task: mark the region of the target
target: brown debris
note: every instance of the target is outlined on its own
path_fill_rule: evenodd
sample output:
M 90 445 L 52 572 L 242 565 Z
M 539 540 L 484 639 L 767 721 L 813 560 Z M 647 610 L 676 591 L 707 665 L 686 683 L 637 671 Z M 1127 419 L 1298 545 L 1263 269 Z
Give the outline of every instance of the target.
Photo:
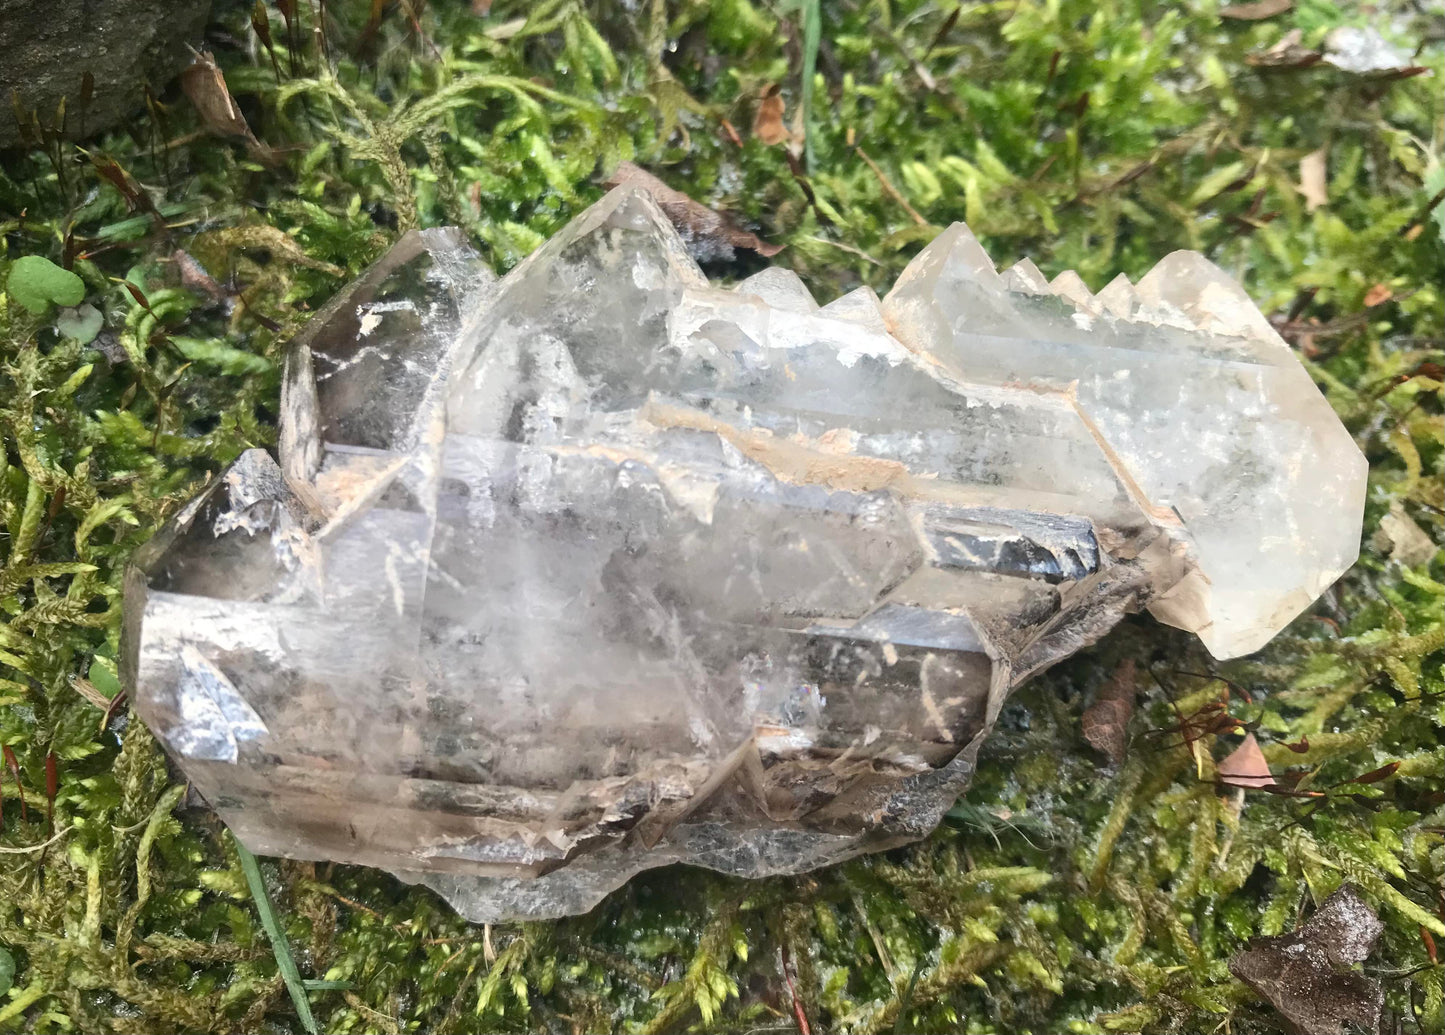
M 1383 283 L 1374 283 L 1367 291 L 1364 297 L 1364 305 L 1368 308 L 1373 308 L 1391 300 L 1394 296 L 1392 289 Z
M 1249 733 L 1234 751 L 1218 764 L 1217 771 L 1219 782 L 1226 785 L 1251 789 L 1262 789 L 1276 786 L 1275 779 L 1253 733 Z
M 762 89 L 752 128 L 752 135 L 764 144 L 769 146 L 786 143 L 791 139 L 791 134 L 784 122 L 785 106 L 778 84 L 772 84 Z
M 1439 548 L 1430 535 L 1413 520 L 1400 501 L 1396 500 L 1391 505 L 1389 512 L 1381 519 L 1379 528 L 1372 539 L 1372 544 L 1382 553 L 1388 553 L 1390 559 L 1409 567 L 1414 567 L 1429 563 Z
M 1325 148 L 1321 148 L 1304 156 L 1299 163 L 1300 182 L 1297 189 L 1304 198 L 1307 210 L 1311 212 L 1328 204 L 1327 173 L 1327 152 Z
M 623 161 L 604 184 L 609 189 L 622 185 L 635 185 L 646 191 L 668 217 L 684 240 L 694 258 L 700 261 L 727 261 L 733 258 L 735 249 L 752 250 L 764 257 L 772 257 L 780 252 L 784 246 L 765 242 L 755 234 L 739 227 L 728 218 L 674 189 L 650 173 L 630 162 Z
M 1365 1031 L 1378 1031 L 1385 996 L 1378 982 L 1351 968 L 1367 959 L 1384 926 L 1351 884 L 1344 884 L 1322 904 L 1309 921 L 1288 935 L 1252 939 L 1247 948 L 1229 960 L 1230 971 L 1270 1002 L 1297 1030 L 1318 1035 L 1343 1035 L 1346 1023 Z
M 226 299 L 227 293 L 207 271 L 201 263 L 184 250 L 178 248 L 173 251 L 170 260 L 177 271 L 182 288 L 215 301 Z
M 1083 736 L 1090 745 L 1107 756 L 1112 766 L 1122 765 L 1127 753 L 1128 725 L 1134 711 L 1137 676 L 1136 665 L 1133 659 L 1126 659 L 1117 667 L 1109 680 L 1100 690 L 1095 701 L 1084 713 L 1081 720 Z
M 274 152 L 256 138 L 236 104 L 227 86 L 222 72 L 208 51 L 193 51 L 194 60 L 180 75 L 182 89 L 198 113 L 205 128 L 214 135 L 243 142 L 251 154 L 259 160 L 269 162 L 275 161 Z
M 1245 62 L 1253 67 L 1271 69 L 1296 69 L 1308 67 L 1320 62 L 1323 58 L 1322 52 L 1302 46 L 1303 36 L 1302 30 L 1296 28 L 1289 31 L 1274 45 L 1265 51 L 1251 53 L 1245 56 Z

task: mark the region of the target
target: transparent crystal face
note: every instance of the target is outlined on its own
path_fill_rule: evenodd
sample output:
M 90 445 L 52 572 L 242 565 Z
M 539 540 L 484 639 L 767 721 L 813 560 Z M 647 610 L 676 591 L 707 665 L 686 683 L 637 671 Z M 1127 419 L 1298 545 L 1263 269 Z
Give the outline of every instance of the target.
M 595 205 L 499 283 L 451 230 L 414 232 L 313 319 L 288 356 L 278 459 L 250 450 L 138 554 L 127 583 L 126 668 L 142 716 L 235 832 L 256 852 L 382 866 L 434 887 L 475 920 L 583 912 L 638 870 L 682 860 L 750 876 L 799 871 L 926 835 L 967 782 L 977 747 L 1011 688 L 1145 606 L 1226 651 L 1269 636 L 1348 562 L 1339 524 L 1359 526 L 1360 498 L 1346 499 L 1358 454 L 1287 349 L 1259 337 L 1262 319 L 1229 279 L 1199 258 L 1165 260 L 1160 276 L 1091 295 L 1076 277 L 1049 284 L 1027 263 L 1001 277 L 962 226 L 922 253 L 884 302 L 865 288 L 820 307 L 791 272 L 771 268 L 728 290 L 711 287 L 648 196 L 622 188 Z M 1329 480 L 1280 461 L 1279 448 L 1341 470 L 1333 507 L 1291 509 L 1306 485 Z M 1195 413 L 1210 406 L 1232 418 L 1207 427 Z
M 1056 296 L 1012 289 L 1014 279 L 1001 277 L 971 234 L 960 224 L 941 235 L 916 258 L 882 304 L 898 339 L 972 381 L 1069 390 L 1135 483 L 1147 508 L 1175 513 L 1199 575 L 1201 604 L 1184 612 L 1167 604 L 1152 607 L 1158 618 L 1197 633 L 1215 656 L 1225 658 L 1254 652 L 1328 588 L 1358 556 L 1367 468 L 1364 458 L 1309 376 L 1237 283 L 1197 253 L 1179 251 L 1165 258 L 1135 287 L 1121 276 L 1095 297 L 1076 278 L 1055 280 Z

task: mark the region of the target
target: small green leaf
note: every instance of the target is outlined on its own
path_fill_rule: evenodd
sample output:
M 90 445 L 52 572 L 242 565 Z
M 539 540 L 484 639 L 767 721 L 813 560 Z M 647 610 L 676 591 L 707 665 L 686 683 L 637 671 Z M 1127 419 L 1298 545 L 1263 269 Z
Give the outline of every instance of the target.
M 83 304 L 72 308 L 63 308 L 56 317 L 56 329 L 63 337 L 73 339 L 83 345 L 92 342 L 103 327 L 103 316 L 95 306 L 88 304 Z
M 93 659 L 88 672 L 88 680 L 98 690 L 108 698 L 114 699 L 122 688 L 116 675 L 99 657 Z
M 0 996 L 6 995 L 12 986 L 16 968 L 14 957 L 6 948 L 0 946 Z
M 7 292 L 14 301 L 35 315 L 45 315 L 52 306 L 78 306 L 86 296 L 84 282 L 74 273 L 63 269 L 44 257 L 38 256 L 22 256 L 12 265 L 7 281 Z

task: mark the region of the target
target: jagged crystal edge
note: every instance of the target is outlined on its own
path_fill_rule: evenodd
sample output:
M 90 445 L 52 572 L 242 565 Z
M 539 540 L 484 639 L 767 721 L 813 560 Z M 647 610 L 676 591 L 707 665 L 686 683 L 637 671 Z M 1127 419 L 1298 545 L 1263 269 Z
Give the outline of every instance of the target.
M 1071 272 L 1049 281 L 1026 259 L 1003 274 L 961 223 L 923 250 L 883 301 L 865 287 L 820 307 L 795 273 L 772 267 L 727 290 L 711 286 L 649 196 L 624 188 L 605 196 L 498 284 L 456 230 L 414 231 L 314 318 L 287 355 L 278 462 L 249 450 L 144 548 L 127 576 L 123 671 L 143 717 L 244 843 L 260 853 L 378 865 L 435 888 L 474 921 L 580 913 L 640 870 L 681 860 L 743 875 L 792 873 L 925 836 L 968 782 L 975 754 L 1010 690 L 1141 607 L 1198 635 L 1221 658 L 1259 647 L 1354 559 L 1362 508 L 1363 459 L 1300 365 L 1236 283 L 1195 253 L 1174 253 L 1136 285 L 1121 276 L 1096 295 Z

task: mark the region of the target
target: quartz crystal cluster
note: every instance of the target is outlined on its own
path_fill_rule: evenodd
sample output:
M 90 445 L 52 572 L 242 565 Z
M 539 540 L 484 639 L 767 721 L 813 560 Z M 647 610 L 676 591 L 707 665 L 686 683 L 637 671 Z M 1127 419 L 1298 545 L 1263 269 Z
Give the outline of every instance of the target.
M 1049 282 L 1026 260 L 1000 274 L 965 225 L 946 230 L 913 261 L 884 300 L 863 287 L 820 307 L 794 273 L 769 268 L 728 290 L 710 285 L 648 194 L 619 188 L 498 282 L 453 230 L 414 231 L 311 321 L 287 357 L 278 456 L 247 451 L 138 554 L 126 585 L 125 673 L 141 715 L 241 840 L 257 853 L 381 866 L 434 888 L 476 921 L 583 912 L 639 870 L 680 860 L 746 876 L 796 872 L 925 836 L 968 782 L 978 747 L 1011 689 L 1140 608 L 1193 633 L 1219 658 L 1255 651 L 1353 563 L 1360 534 L 1366 463 L 1308 375 L 1236 283 L 1196 253 L 1174 252 L 1136 285 L 1121 277 L 1095 295 L 1071 272 Z

